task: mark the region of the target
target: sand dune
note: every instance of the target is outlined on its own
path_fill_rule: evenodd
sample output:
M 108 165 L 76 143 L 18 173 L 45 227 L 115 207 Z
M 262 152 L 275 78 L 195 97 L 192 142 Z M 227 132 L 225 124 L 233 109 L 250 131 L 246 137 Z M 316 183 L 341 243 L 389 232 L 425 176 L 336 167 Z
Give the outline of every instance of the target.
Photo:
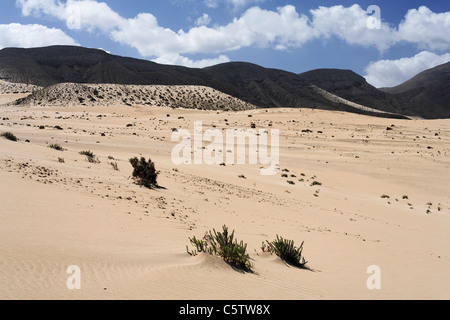
M 0 81 L 0 95 L 13 94 L 25 94 L 23 93 L 29 94 L 35 91 L 42 89 L 43 88 L 35 85 L 24 84 L 20 83 L 12 83 L 7 81 L 1 80 Z
M 104 84 L 85 84 L 63 83 L 44 88 L 35 92 L 24 99 L 18 101 L 18 104 L 24 105 L 69 106 L 108 106 L 112 105 L 125 106 L 132 106 L 141 105 L 161 107 L 184 108 L 192 109 L 215 110 L 222 110 L 224 109 L 236 111 L 255 109 L 256 107 L 239 99 L 207 87 L 197 86 L 148 86 L 126 85 Z
M 450 167 L 450 122 L 446 120 L 430 121 L 381 119 L 339 112 L 287 109 L 232 111 L 204 111 L 139 105 L 127 106 L 86 106 L 68 104 L 64 109 L 50 103 L 44 106 L 1 106 L 0 111 L 0 132 L 10 131 L 20 139 L 17 143 L 0 138 L 0 299 L 361 299 L 450 299 L 450 234 L 450 199 L 448 194 Z M 193 130 L 195 120 L 202 120 L 205 128 L 249 128 L 253 122 L 258 129 L 280 129 L 281 169 L 289 170 L 287 179 L 282 177 L 283 171 L 274 176 L 261 176 L 257 165 L 213 166 L 202 165 L 174 166 L 170 157 L 174 143 L 170 141 L 173 128 Z M 213 228 L 220 229 L 223 224 L 235 230 L 237 238 L 247 242 L 255 273 L 239 273 L 219 259 L 204 255 L 192 257 L 185 252 L 190 236 L 200 237 Z M 278 234 L 299 243 L 305 240 L 304 253 L 311 270 L 300 270 L 286 265 L 277 258 L 261 251 L 261 242 L 274 239 Z M 132 169 L 127 159 L 140 155 L 151 158 L 161 172 L 158 181 L 164 189 L 150 190 L 136 186 L 130 178 Z M 81 270 L 81 290 L 68 290 L 66 267 L 77 264 Z M 373 264 L 381 268 L 382 290 L 369 290 L 367 268 Z M 90 149 L 101 163 L 91 164 L 78 152 Z M 49 144 L 60 144 L 66 151 L 51 150 Z M 111 162 L 117 163 L 119 171 L 113 169 Z M 321 186 L 311 186 L 313 181 L 321 182 Z

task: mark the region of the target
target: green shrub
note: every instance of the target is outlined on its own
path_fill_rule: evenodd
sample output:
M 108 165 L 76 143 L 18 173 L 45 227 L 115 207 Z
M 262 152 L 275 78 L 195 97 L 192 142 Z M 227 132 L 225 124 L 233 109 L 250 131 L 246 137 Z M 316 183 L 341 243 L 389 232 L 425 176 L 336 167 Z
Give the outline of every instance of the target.
M 272 242 L 266 241 L 267 245 L 263 242 L 262 250 L 265 252 L 269 252 L 275 254 L 287 263 L 300 268 L 306 268 L 307 262 L 302 255 L 304 241 L 299 248 L 295 247 L 294 240 L 287 240 L 282 238 L 277 235 L 277 239 Z
M 15 142 L 19 141 L 18 140 L 16 136 L 10 132 L 5 132 L 0 135 L 2 137 L 3 137 L 8 140 Z
M 230 234 L 228 229 L 224 224 L 223 228 L 223 232 L 217 232 L 214 228 L 212 233 L 210 230 L 201 241 L 195 237 L 189 239 L 191 244 L 196 248 L 196 251 L 189 252 L 189 248 L 187 247 L 188 253 L 192 255 L 203 252 L 212 255 L 221 257 L 224 261 L 241 270 L 251 272 L 254 265 L 250 262 L 250 258 L 247 252 L 247 244 L 244 244 L 243 241 L 238 242 L 238 240 L 234 238 L 234 231 Z
M 54 150 L 60 151 L 64 151 L 65 149 L 61 146 L 58 144 L 53 144 L 49 145 L 49 148 L 56 149 Z
M 81 151 L 80 154 L 83 155 L 87 156 L 88 157 L 93 158 L 96 156 L 90 151 Z
M 150 158 L 147 162 L 143 156 L 140 160 L 136 157 L 129 160 L 131 164 L 134 169 L 133 173 L 133 177 L 139 185 L 152 189 L 155 187 L 158 187 L 157 179 L 159 172 L 157 172 L 154 163 Z
M 96 163 L 96 164 L 100 163 L 99 159 L 94 155 L 96 154 L 94 154 L 90 151 L 84 151 L 80 152 L 81 155 L 85 155 L 87 158 L 88 162 L 92 163 Z
M 322 183 L 318 182 L 319 181 L 314 181 L 311 185 L 312 187 L 317 186 L 322 186 Z
M 118 165 L 117 162 L 111 162 L 110 164 L 115 171 L 119 171 Z

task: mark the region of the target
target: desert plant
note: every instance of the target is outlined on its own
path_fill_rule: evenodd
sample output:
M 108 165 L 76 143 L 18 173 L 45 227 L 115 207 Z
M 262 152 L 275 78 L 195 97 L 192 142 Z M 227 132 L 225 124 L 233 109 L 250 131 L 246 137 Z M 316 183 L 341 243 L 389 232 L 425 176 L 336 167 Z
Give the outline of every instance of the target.
M 90 151 L 81 151 L 80 154 L 83 155 L 87 156 L 88 157 L 93 158 L 96 156 Z
M 18 140 L 16 136 L 10 132 L 5 132 L 0 135 L 2 137 L 3 137 L 8 140 L 15 142 L 19 141 Z
M 139 185 L 152 189 L 158 186 L 157 179 L 159 172 L 157 172 L 154 163 L 150 158 L 147 162 L 143 156 L 140 160 L 136 157 L 129 160 L 131 164 L 134 169 L 133 173 L 133 177 Z
M 52 144 L 48 146 L 50 147 L 48 148 L 56 149 L 54 150 L 60 151 L 64 151 L 64 148 L 58 144 Z
M 302 256 L 304 241 L 299 248 L 295 247 L 294 240 L 287 240 L 282 238 L 277 235 L 277 239 L 271 242 L 267 241 L 263 243 L 262 250 L 265 252 L 269 252 L 275 254 L 287 263 L 300 268 L 306 268 L 307 260 Z
M 388 195 L 382 195 L 381 198 L 384 199 L 390 199 L 390 196 Z
M 115 171 L 119 171 L 118 165 L 117 162 L 111 162 L 110 164 Z
M 318 182 L 319 181 L 315 181 L 311 183 L 311 185 L 312 187 L 317 186 L 322 186 L 322 183 Z
M 217 232 L 214 228 L 212 233 L 210 230 L 201 241 L 195 237 L 189 239 L 191 244 L 196 248 L 196 251 L 189 252 L 189 248 L 187 247 L 188 253 L 192 255 L 203 252 L 212 255 L 221 257 L 224 261 L 237 268 L 244 271 L 252 271 L 253 265 L 250 261 L 250 258 L 247 252 L 247 245 L 242 241 L 238 242 L 238 240 L 234 238 L 234 230 L 230 235 L 228 227 L 224 224 L 223 228 L 223 232 Z
M 85 155 L 87 157 L 87 161 L 91 163 L 96 163 L 96 164 L 100 163 L 99 159 L 90 151 L 84 151 L 80 152 L 81 155 Z

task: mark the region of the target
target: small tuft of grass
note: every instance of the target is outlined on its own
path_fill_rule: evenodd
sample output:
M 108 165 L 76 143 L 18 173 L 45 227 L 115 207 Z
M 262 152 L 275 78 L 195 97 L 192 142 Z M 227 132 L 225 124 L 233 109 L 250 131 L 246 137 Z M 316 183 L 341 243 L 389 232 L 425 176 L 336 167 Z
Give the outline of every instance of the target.
M 57 144 L 52 144 L 48 146 L 50 147 L 48 148 L 51 148 L 58 151 L 63 151 L 65 150 L 61 145 Z
M 306 264 L 308 263 L 302 255 L 304 242 L 297 248 L 293 240 L 288 240 L 281 237 L 277 235 L 277 237 L 273 242 L 266 241 L 266 243 L 263 243 L 262 248 L 263 252 L 269 252 L 277 255 L 281 259 L 287 263 L 300 268 L 306 269 Z
M 384 199 L 390 199 L 390 196 L 388 195 L 382 195 L 381 198 Z
M 99 164 L 100 162 L 98 158 L 98 157 L 94 156 L 96 155 L 90 151 L 83 151 L 79 154 L 86 156 L 88 162 L 96 164 Z
M 212 255 L 220 257 L 226 262 L 240 270 L 252 272 L 253 265 L 250 261 L 249 255 L 247 252 L 247 245 L 242 241 L 238 242 L 238 240 L 234 238 L 235 231 L 229 232 L 228 226 L 224 225 L 223 228 L 223 232 L 217 232 L 215 230 L 207 232 L 203 239 L 200 240 L 195 237 L 189 238 L 190 242 L 195 248 L 197 250 L 189 251 L 188 245 L 186 248 L 188 253 L 193 256 L 203 252 Z
M 247 179 L 245 175 L 239 175 L 238 177 L 242 179 Z
M 317 181 L 313 181 L 311 184 L 312 187 L 317 186 L 322 186 L 322 183 Z
M 0 135 L 0 136 L 10 141 L 17 142 L 18 140 L 18 139 L 15 135 L 10 132 L 5 132 Z
M 111 162 L 110 164 L 115 171 L 120 171 L 118 167 L 118 166 L 117 162 Z
M 91 151 L 81 151 L 79 154 L 92 158 L 96 157 L 95 156 Z
M 58 158 L 58 162 L 61 163 L 65 163 L 65 159 L 63 158 Z
M 287 183 L 291 185 L 295 185 L 295 182 L 293 181 L 287 181 Z

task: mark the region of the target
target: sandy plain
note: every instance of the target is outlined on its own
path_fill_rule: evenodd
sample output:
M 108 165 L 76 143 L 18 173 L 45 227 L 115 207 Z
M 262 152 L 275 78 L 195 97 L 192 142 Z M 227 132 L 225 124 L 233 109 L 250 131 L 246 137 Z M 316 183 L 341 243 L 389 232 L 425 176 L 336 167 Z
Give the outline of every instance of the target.
M 234 112 L 193 110 L 146 106 L 4 106 L 0 106 L 0 132 L 11 132 L 20 139 L 16 143 L 0 138 L 0 299 L 261 299 L 265 300 L 336 299 L 450 299 L 450 120 L 392 120 L 346 113 L 303 109 L 263 109 Z M 280 130 L 280 168 L 286 171 L 273 176 L 260 176 L 259 165 L 173 165 L 170 154 L 176 143 L 170 140 L 174 128 L 193 131 L 194 121 L 203 121 L 204 129 L 250 128 L 253 122 L 258 129 Z M 247 242 L 255 273 L 240 273 L 219 259 L 202 254 L 192 258 L 185 250 L 191 236 L 201 237 L 210 229 L 220 230 L 224 224 L 236 231 L 236 237 Z M 304 255 L 311 270 L 302 270 L 288 266 L 275 257 L 261 251 L 261 242 L 274 239 L 277 234 L 304 244 Z M 129 159 L 136 156 L 151 158 L 160 172 L 158 181 L 162 189 L 148 190 L 133 183 Z M 67 267 L 77 265 L 81 271 L 81 290 L 69 290 Z M 374 265 L 381 269 L 381 290 L 369 290 L 367 268 Z M 87 149 L 96 154 L 101 163 L 91 164 L 79 152 Z M 3 104 L 18 96 L 10 94 L 0 97 Z M 51 150 L 49 144 L 60 144 L 66 151 Z M 320 186 L 310 186 L 315 181 L 321 182 Z M 110 163 L 116 163 L 119 170 L 115 170 Z

